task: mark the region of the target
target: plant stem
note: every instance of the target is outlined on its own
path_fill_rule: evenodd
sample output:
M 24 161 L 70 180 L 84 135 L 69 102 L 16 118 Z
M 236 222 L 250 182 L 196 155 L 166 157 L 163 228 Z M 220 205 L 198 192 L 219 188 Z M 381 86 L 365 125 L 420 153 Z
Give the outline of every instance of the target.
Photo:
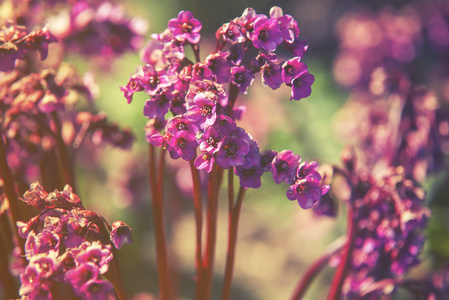
M 22 219 L 21 215 L 18 201 L 19 201 L 17 194 L 16 195 L 15 182 L 11 170 L 9 167 L 7 160 L 6 146 L 3 137 L 1 126 L 0 127 L 0 175 L 3 181 L 4 194 L 6 195 L 5 201 L 7 201 L 13 225 L 13 229 L 19 241 L 21 247 L 21 251 L 23 251 L 24 241 L 18 237 L 18 230 L 16 222 Z
M 231 83 L 229 94 L 229 101 L 227 105 L 227 112 L 228 116 L 231 116 L 232 114 L 233 108 L 235 104 L 239 91 L 238 87 L 235 85 Z
M 72 188 L 74 193 L 77 193 L 75 177 L 74 174 L 73 159 L 71 158 L 66 145 L 62 137 L 62 125 L 56 112 L 54 110 L 51 114 L 55 127 L 56 131 L 54 135 L 56 146 L 58 152 L 62 170 L 63 177 L 65 182 L 65 184 L 69 184 Z
M 197 275 L 197 287 L 195 300 L 200 294 L 199 289 L 202 278 L 202 210 L 201 187 L 199 173 L 198 169 L 194 165 L 194 159 L 190 160 L 190 165 L 192 176 L 193 185 L 194 207 L 195 218 L 196 232 L 196 248 L 195 263 Z
M 200 286 L 201 300 L 206 300 L 210 299 L 213 275 L 213 265 L 215 252 L 217 223 L 218 205 L 218 195 L 220 183 L 221 169 L 215 164 L 209 178 L 208 188 L 207 223 L 207 231 L 206 252 L 203 261 L 202 283 Z
M 196 62 L 197 63 L 201 61 L 200 59 L 200 55 L 199 51 L 200 51 L 198 46 L 193 44 L 191 44 L 194 54 Z
M 354 242 L 357 230 L 357 226 L 355 224 L 352 205 L 352 201 L 349 201 L 348 205 L 347 222 L 348 229 L 347 230 L 347 241 L 344 247 L 342 255 L 340 264 L 337 269 L 330 288 L 329 294 L 327 300 L 336 300 L 340 299 L 341 295 L 341 291 L 345 278 L 350 266 L 352 256 L 352 252 L 354 248 Z
M 341 251 L 344 245 L 344 239 L 337 239 L 335 242 L 336 245 L 331 245 L 331 248 L 327 251 L 311 265 L 301 277 L 296 287 L 290 300 L 298 300 L 302 299 L 308 288 L 312 282 L 316 277 L 320 271 L 326 267 L 329 260 L 333 255 Z
M 155 233 L 156 238 L 155 243 L 156 247 L 157 265 L 161 298 L 163 300 L 171 300 L 170 282 L 167 259 L 164 229 L 163 214 L 163 196 L 162 192 L 163 178 L 163 168 L 164 154 L 165 150 L 161 150 L 158 176 L 156 179 L 155 152 L 154 146 L 150 144 L 149 147 L 149 168 L 151 195 Z
M 230 213 L 230 217 L 228 243 L 228 248 L 227 252 L 226 265 L 224 279 L 224 287 L 223 289 L 222 300 L 225 300 L 229 299 L 232 281 L 233 274 L 233 270 L 235 258 L 235 253 L 237 241 L 238 225 L 239 217 L 244 196 L 247 190 L 241 186 L 240 187 L 235 205 Z
M 10 241 L 5 238 L 0 234 L 1 247 L 0 248 L 0 283 L 3 288 L 4 296 L 9 299 L 14 299 L 18 298 L 18 290 L 17 283 L 15 279 L 11 274 L 8 269 L 9 264 L 8 259 L 8 252 L 9 248 L 4 247 L 5 243 Z M 4 216 L 0 216 L 0 218 L 4 219 Z

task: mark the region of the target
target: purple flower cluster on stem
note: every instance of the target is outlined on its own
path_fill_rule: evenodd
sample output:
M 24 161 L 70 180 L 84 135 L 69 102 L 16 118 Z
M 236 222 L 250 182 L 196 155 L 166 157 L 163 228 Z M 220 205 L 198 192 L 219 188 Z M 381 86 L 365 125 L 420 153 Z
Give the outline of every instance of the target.
M 152 34 L 153 40 L 140 52 L 144 63 L 121 89 L 129 104 L 135 92 L 144 92 L 149 96 L 142 113 L 150 120 L 146 129 L 147 140 L 150 144 L 150 174 L 155 218 L 157 255 L 161 294 L 164 299 L 170 298 L 170 283 L 168 271 L 162 217 L 162 191 L 162 181 L 156 180 L 156 173 L 161 172 L 162 164 L 155 165 L 155 147 L 161 147 L 160 158 L 167 152 L 172 159 L 182 159 L 190 163 L 193 181 L 196 234 L 196 299 L 210 298 L 216 235 L 218 193 L 224 168 L 229 170 L 229 182 L 233 185 L 233 176 L 238 175 L 241 188 L 238 194 L 238 201 L 234 203 L 233 187 L 229 189 L 229 251 L 225 275 L 224 300 L 228 298 L 231 284 L 239 212 L 246 189 L 260 187 L 262 174 L 270 170 L 276 183 L 285 182 L 291 185 L 287 192 L 288 199 L 297 201 L 302 208 L 310 208 L 329 190 L 329 186 L 322 183 L 317 163 L 300 162 L 300 156 L 287 149 L 279 153 L 272 151 L 261 153 L 258 142 L 237 123 L 242 111 L 235 106 L 239 93 L 246 94 L 255 79 L 255 75 L 259 71 L 264 85 L 277 90 L 283 83 L 292 88 L 291 99 L 298 100 L 309 96 L 314 78 L 308 71 L 307 65 L 300 60 L 307 48 L 298 37 L 299 31 L 296 21 L 289 15 L 284 15 L 280 7 L 273 7 L 269 16 L 258 14 L 251 8 L 246 9 L 241 16 L 223 25 L 216 31 L 217 49 L 202 60 L 200 56 L 201 24 L 190 11 L 182 11 L 168 22 L 168 28 L 160 34 Z M 206 211 L 206 235 L 205 248 L 202 244 L 202 212 L 200 183 L 197 170 L 208 173 L 208 197 Z M 275 52 L 282 43 L 295 57 L 282 61 Z M 185 49 L 188 45 L 193 48 L 194 60 L 186 57 Z M 254 57 L 249 57 L 251 48 L 258 53 Z
M 51 300 L 53 282 L 61 282 L 72 287 L 74 294 L 85 299 L 106 299 L 107 295 L 112 295 L 115 291 L 120 300 L 125 298 L 120 282 L 117 263 L 113 258 L 113 253 L 123 245 L 131 243 L 131 230 L 128 225 L 123 222 L 114 222 L 112 227 L 101 217 L 91 211 L 84 209 L 79 198 L 67 184 L 63 191 L 45 192 L 39 182 L 34 182 L 21 200 L 30 205 L 41 210 L 39 214 L 26 223 L 18 221 L 19 233 L 20 237 L 26 239 L 25 246 L 25 256 L 29 263 L 21 273 L 20 278 L 22 284 L 19 290 L 21 296 L 27 296 L 32 299 L 44 294 Z M 112 282 L 102 279 L 102 275 L 110 278 Z

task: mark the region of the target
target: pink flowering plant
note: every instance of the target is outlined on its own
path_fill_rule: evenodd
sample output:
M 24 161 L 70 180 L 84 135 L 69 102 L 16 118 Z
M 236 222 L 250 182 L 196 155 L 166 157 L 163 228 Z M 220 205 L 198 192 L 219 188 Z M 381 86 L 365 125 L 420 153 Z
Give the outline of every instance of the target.
M 273 147 L 266 149 L 252 135 L 253 128 L 244 126 L 253 89 L 263 88 L 299 107 L 309 104 L 299 100 L 307 98 L 318 88 L 306 62 L 309 46 L 301 37 L 297 20 L 275 5 L 264 15 L 250 7 L 215 31 L 211 44 L 205 37 L 203 25 L 191 11 L 183 10 L 169 20 L 165 29 L 143 44 L 147 23 L 141 19 L 128 17 L 122 6 L 106 1 L 89 0 L 7 1 L 0 8 L 0 295 L 10 299 L 125 299 L 137 290 L 123 283 L 141 280 L 143 272 L 131 265 L 132 273 L 123 275 L 120 263 L 133 243 L 131 226 L 122 221 L 109 222 L 110 215 L 98 197 L 107 198 L 106 189 L 126 186 L 125 198 L 151 198 L 152 227 L 151 242 L 141 249 L 155 261 L 154 279 L 147 283 L 152 294 L 136 294 L 131 298 L 171 300 L 185 297 L 177 280 L 179 271 L 172 247 L 173 232 L 179 225 L 179 211 L 192 209 L 193 239 L 193 270 L 189 270 L 188 279 L 192 300 L 234 299 L 234 271 L 247 266 L 236 263 L 239 223 L 244 225 L 243 202 L 246 195 L 268 187 L 263 174 L 283 189 L 281 195 L 317 217 L 336 217 L 341 213 L 345 219 L 345 234 L 303 272 L 295 271 L 298 280 L 291 293 L 290 300 L 303 299 L 315 278 L 327 267 L 334 269 L 325 280 L 327 299 L 400 299 L 414 294 L 419 299 L 449 299 L 449 250 L 445 251 L 443 237 L 432 231 L 438 222 L 438 209 L 447 209 L 448 205 L 435 204 L 436 194 L 447 200 L 447 189 L 439 193 L 432 189 L 432 176 L 446 170 L 449 151 L 449 72 L 440 66 L 449 64 L 449 9 L 446 4 L 418 1 L 405 5 L 403 10 L 386 9 L 375 12 L 358 9 L 339 17 L 337 29 L 338 47 L 333 66 L 335 81 L 349 91 L 349 99 L 338 113 L 333 124 L 339 136 L 349 145 L 342 150 L 340 165 L 320 165 L 307 154 L 302 156 L 293 150 Z M 72 55 L 88 61 L 90 67 L 109 72 L 115 67 L 110 63 L 126 52 L 139 50 L 142 63 L 129 78 L 121 72 L 115 72 L 121 83 L 114 93 L 118 101 L 140 106 L 144 127 L 147 164 L 141 156 L 130 159 L 127 172 L 120 172 L 114 182 L 105 184 L 99 196 L 83 185 L 86 180 L 109 175 L 78 170 L 84 165 L 95 168 L 102 157 L 107 165 L 120 165 L 119 161 L 107 157 L 104 145 L 128 151 L 136 139 L 130 130 L 110 121 L 107 114 L 99 111 L 95 102 L 99 90 L 93 71 L 83 73 L 70 63 Z M 224 273 L 217 277 L 220 201 L 223 197 L 227 200 L 227 222 Z M 428 271 L 417 276 L 409 272 L 417 265 Z M 136 222 L 134 241 L 144 240 Z M 140 177 L 147 178 L 144 192 L 139 191 Z M 421 59 L 436 64 L 427 71 L 423 66 Z M 192 184 L 174 171 L 185 170 Z M 420 263 L 430 257 L 435 261 L 434 266 Z M 264 116 L 257 115 L 258 124 L 269 120 Z M 443 173 L 443 185 L 447 185 L 448 175 Z M 121 203 L 125 219 L 127 206 Z M 193 200 L 182 203 L 175 198 Z M 262 258 L 276 261 L 274 251 L 272 257 Z

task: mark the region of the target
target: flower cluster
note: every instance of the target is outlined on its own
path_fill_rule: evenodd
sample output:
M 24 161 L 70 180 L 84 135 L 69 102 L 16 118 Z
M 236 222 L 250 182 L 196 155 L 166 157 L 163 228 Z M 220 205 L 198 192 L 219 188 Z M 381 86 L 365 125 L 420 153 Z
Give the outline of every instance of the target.
M 67 50 L 80 53 L 87 56 L 98 55 L 96 56 L 111 57 L 112 55 L 121 54 L 129 50 L 135 51 L 141 47 L 142 38 L 146 31 L 147 25 L 143 20 L 137 18 L 131 19 L 125 15 L 122 7 L 118 5 L 114 5 L 108 2 L 97 4 L 90 1 L 76 1 L 70 9 L 62 11 L 59 16 L 53 18 L 54 23 L 51 28 L 55 35 L 67 48 Z
M 42 60 L 46 59 L 48 52 L 48 44 L 56 41 L 56 39 L 50 32 L 47 27 L 29 32 L 24 26 L 17 25 L 11 22 L 9 22 L 0 28 L 0 72 L 11 71 L 15 66 L 17 60 L 24 60 L 27 53 L 31 51 L 38 51 Z
M 305 162 L 300 165 L 300 156 L 289 151 L 276 152 L 271 150 L 261 156 L 257 141 L 234 121 L 241 117 L 241 111 L 234 106 L 239 92 L 246 94 L 249 87 L 255 79 L 254 74 L 260 71 L 263 84 L 273 89 L 279 88 L 283 83 L 292 88 L 291 98 L 298 100 L 309 96 L 314 78 L 308 71 L 307 65 L 300 60 L 308 47 L 298 38 L 299 31 L 296 21 L 289 15 L 284 15 L 280 7 L 273 7 L 270 12 L 270 17 L 257 13 L 251 8 L 246 9 L 241 16 L 220 27 L 216 34 L 218 48 L 201 62 L 199 56 L 199 47 L 201 24 L 190 11 L 181 11 L 178 16 L 168 22 L 168 28 L 162 34 L 154 34 L 153 38 L 142 51 L 142 59 L 145 64 L 130 79 L 127 85 L 121 88 L 129 104 L 135 92 L 143 91 L 151 98 L 146 101 L 143 111 L 144 115 L 150 119 L 147 129 L 147 139 L 152 145 L 166 148 L 173 159 L 193 160 L 196 168 L 210 172 L 215 164 L 224 169 L 234 168 L 235 174 L 239 176 L 241 186 L 248 188 L 258 188 L 261 184 L 260 178 L 264 172 L 271 171 L 276 184 L 283 181 L 291 185 L 287 193 L 289 199 L 298 201 L 303 208 L 309 208 L 330 188 L 320 183 L 321 175 L 316 171 L 318 164 Z M 296 56 L 288 60 L 279 60 L 275 51 L 281 43 Z M 190 45 L 193 49 L 197 63 L 194 63 L 185 56 L 185 47 Z M 251 48 L 257 50 L 257 55 L 248 58 Z M 175 115 L 166 120 L 168 111 Z M 226 92 L 225 83 L 229 83 L 229 93 Z
M 75 295 L 87 299 L 106 299 L 106 295 L 113 294 L 113 288 L 111 283 L 103 278 L 111 267 L 115 247 L 119 249 L 125 244 L 132 243 L 130 227 L 121 221 L 113 223 L 112 227 L 100 216 L 93 212 L 83 208 L 80 198 L 73 192 L 70 186 L 66 185 L 63 191 L 45 192 L 43 187 L 36 181 L 24 195 L 22 201 L 42 211 L 26 223 L 19 221 L 19 236 L 25 239 L 25 254 L 28 264 L 21 273 L 20 278 L 22 284 L 19 291 L 21 296 L 25 295 L 32 299 L 52 299 L 51 289 L 53 282 L 62 282 L 71 286 Z
M 400 167 L 387 169 L 383 174 L 376 178 L 368 174 L 355 174 L 349 175 L 351 187 L 350 204 L 354 210 L 353 223 L 355 230 L 353 238 L 354 248 L 351 255 L 350 270 L 342 291 L 348 299 L 375 298 L 380 295 L 393 293 L 398 285 L 402 283 L 408 270 L 420 262 L 418 257 L 424 244 L 424 238 L 423 231 L 427 225 L 430 215 L 430 210 L 422 205 L 426 195 L 424 191 L 415 184 L 412 180 L 406 179 L 404 169 Z
M 46 69 L 36 73 L 25 73 L 18 70 L 3 73 L 0 83 L 2 131 L 6 134 L 8 146 L 8 161 L 10 166 L 16 173 L 26 178 L 39 171 L 34 169 L 41 164 L 43 157 L 54 149 L 61 138 L 69 148 L 79 148 L 80 144 L 90 135 L 92 142 L 96 145 L 106 143 L 126 149 L 130 147 L 134 137 L 128 129 L 122 129 L 115 124 L 108 121 L 105 115 L 73 110 L 82 95 L 90 103 L 95 96 L 96 86 L 88 72 L 84 77 L 79 76 L 74 67 L 64 63 L 57 69 Z

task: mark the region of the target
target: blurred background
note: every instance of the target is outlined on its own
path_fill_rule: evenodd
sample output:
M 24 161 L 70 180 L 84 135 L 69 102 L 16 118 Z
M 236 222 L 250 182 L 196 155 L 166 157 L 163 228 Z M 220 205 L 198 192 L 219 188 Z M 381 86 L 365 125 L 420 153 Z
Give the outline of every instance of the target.
M 290 100 L 290 89 L 284 86 L 275 91 L 262 87 L 259 75 L 247 95 L 239 95 L 238 104 L 247 106 L 247 111 L 239 124 L 259 142 L 261 150 L 272 149 L 278 151 L 289 149 L 301 155 L 303 160 L 339 164 L 339 154 L 345 144 L 339 137 L 336 115 L 350 94 L 350 86 L 345 79 L 353 76 L 349 68 L 347 73 L 335 69 L 336 57 L 341 49 L 338 33 L 343 17 L 359 11 L 371 15 L 384 11 L 407 12 L 418 1 L 379 1 L 303 0 L 295 1 L 193 0 L 139 1 L 122 1 L 126 14 L 146 19 L 149 25 L 147 39 L 153 33 L 160 33 L 166 28 L 167 22 L 182 10 L 190 10 L 202 24 L 201 59 L 215 47 L 215 31 L 223 24 L 241 15 L 245 8 L 252 7 L 259 13 L 268 14 L 271 7 L 277 5 L 297 20 L 301 32 L 300 37 L 307 40 L 309 47 L 304 59 L 315 79 L 311 96 L 298 102 Z M 132 129 L 137 139 L 130 152 L 106 147 L 100 152 L 93 152 L 88 148 L 82 149 L 78 160 L 79 193 L 86 207 L 102 215 L 111 223 L 121 219 L 133 228 L 133 244 L 126 246 L 118 252 L 127 294 L 137 300 L 152 299 L 158 292 L 147 169 L 147 144 L 143 130 L 146 120 L 141 110 L 147 97 L 143 94 L 135 94 L 132 104 L 128 104 L 119 89 L 141 63 L 138 53 L 128 53 L 114 60 L 107 71 L 73 54 L 68 58 L 81 72 L 93 70 L 101 90 L 97 103 L 98 109 L 106 112 L 109 119 Z M 269 174 L 264 174 L 261 189 L 247 191 L 239 224 L 239 235 L 231 299 L 260 300 L 289 299 L 297 282 L 308 266 L 323 253 L 335 240 L 344 235 L 346 230 L 344 212 L 335 218 L 315 216 L 311 210 L 304 210 L 285 196 L 287 186 L 274 184 Z M 165 203 L 170 265 L 173 285 L 178 286 L 178 299 L 193 299 L 194 252 L 195 232 L 192 199 L 189 193 L 191 182 L 188 163 L 180 161 L 167 161 L 169 167 L 166 173 Z M 425 184 L 429 191 L 428 202 L 438 208 L 427 234 L 429 238 L 423 258 L 424 265 L 413 272 L 412 276 L 424 277 L 436 259 L 445 260 L 449 254 L 447 191 L 441 188 L 448 179 L 444 175 L 428 180 Z M 226 252 L 227 202 L 223 192 L 220 207 L 215 273 L 212 299 L 220 299 Z M 427 73 L 442 56 L 422 46 L 413 57 L 415 64 L 409 66 L 414 82 L 426 83 Z M 334 270 L 327 268 L 315 281 L 307 295 L 307 299 L 325 299 Z M 341 80 L 336 83 L 335 76 Z

